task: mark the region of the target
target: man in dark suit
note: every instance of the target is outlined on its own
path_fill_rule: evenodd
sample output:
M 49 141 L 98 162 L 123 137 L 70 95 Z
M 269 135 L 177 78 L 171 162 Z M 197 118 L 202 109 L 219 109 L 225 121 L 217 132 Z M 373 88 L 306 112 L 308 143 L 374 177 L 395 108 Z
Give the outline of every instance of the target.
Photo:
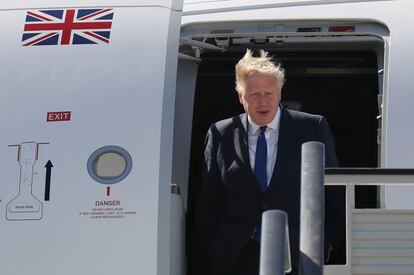
M 245 55 L 236 66 L 236 89 L 246 113 L 214 123 L 210 128 L 206 137 L 203 166 L 201 191 L 196 210 L 196 222 L 203 246 L 209 258 L 213 274 L 222 275 L 258 275 L 260 240 L 258 232 L 262 212 L 269 209 L 279 209 L 287 212 L 288 216 L 292 262 L 293 267 L 292 274 L 298 274 L 299 253 L 301 143 L 317 140 L 325 144 L 326 166 L 337 166 L 333 137 L 325 117 L 288 110 L 280 107 L 281 91 L 284 81 L 284 70 L 274 63 L 265 51 L 261 51 L 261 57 L 253 57 L 249 49 Z M 344 230 L 343 219 L 339 218 L 344 216 L 344 203 L 342 193 L 336 189 L 332 188 L 326 191 L 326 219 L 325 254 L 327 258 L 343 240 Z

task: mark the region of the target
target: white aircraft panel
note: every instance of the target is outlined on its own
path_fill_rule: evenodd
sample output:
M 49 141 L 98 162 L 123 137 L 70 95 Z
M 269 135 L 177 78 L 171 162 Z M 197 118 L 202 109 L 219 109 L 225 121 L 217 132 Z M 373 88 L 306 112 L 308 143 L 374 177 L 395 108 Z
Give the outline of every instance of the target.
M 0 55 L 1 64 L 0 77 L 1 102 L 0 115 L 0 164 L 2 175 L 0 187 L 0 256 L 1 260 L 0 274 L 16 275 L 29 274 L 37 275 L 144 274 L 168 274 L 162 265 L 168 265 L 169 242 L 164 241 L 169 235 L 169 217 L 159 218 L 161 212 L 170 210 L 170 167 L 159 165 L 171 155 L 171 148 L 162 144 L 162 140 L 172 136 L 171 123 L 173 103 L 164 98 L 175 98 L 168 87 L 175 87 L 174 78 L 176 65 L 180 14 L 163 7 L 112 7 L 113 14 L 107 42 L 84 35 L 98 44 L 75 44 L 72 32 L 68 44 L 63 43 L 64 30 L 51 30 L 59 34 L 57 45 L 26 45 L 22 40 L 25 24 L 34 23 L 45 24 L 58 19 L 50 19 L 48 14 L 38 13 L 39 9 L 0 11 L 0 32 L 2 36 Z M 49 19 L 27 22 L 28 11 Z M 112 160 L 117 167 L 105 173 L 101 172 Z M 95 170 L 101 178 L 91 176 Z M 117 154 L 117 158 L 111 160 L 111 154 Z M 42 30 L 39 39 L 48 31 Z M 75 10 L 75 14 L 79 12 L 77 8 L 64 9 Z M 94 32 L 93 28 L 81 31 Z M 102 155 L 102 159 L 92 159 Z
M 182 10 L 182 0 L 107 0 L 103 1 L 99 0 L 77 1 L 65 0 L 57 0 L 53 1 L 47 0 L 16 0 L 12 1 L 4 1 L 0 2 L 0 9 L 21 9 L 44 8 L 58 8 L 70 6 L 71 7 L 122 7 L 120 6 L 126 7 L 137 6 L 144 7 L 148 6 L 157 7 L 163 7 L 175 10 Z
M 414 129 L 412 125 L 414 120 L 413 105 L 414 99 L 412 75 L 412 64 L 414 64 L 414 59 L 412 55 L 412 46 L 414 42 L 414 38 L 410 32 L 410 25 L 412 25 L 412 18 L 410 14 L 414 7 L 414 2 L 408 1 L 398 11 L 398 19 L 391 30 L 389 61 L 389 83 L 387 99 L 386 151 L 385 166 L 389 168 L 414 168 L 414 156 L 413 151 Z M 385 206 L 389 209 L 414 209 L 414 186 L 406 187 L 387 187 L 385 190 Z

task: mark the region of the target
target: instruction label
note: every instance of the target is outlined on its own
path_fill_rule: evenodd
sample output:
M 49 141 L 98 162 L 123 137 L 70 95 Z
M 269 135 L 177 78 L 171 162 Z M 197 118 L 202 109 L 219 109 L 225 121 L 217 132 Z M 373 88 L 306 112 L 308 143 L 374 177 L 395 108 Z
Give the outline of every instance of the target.
M 129 210 L 122 207 L 120 200 L 100 200 L 95 201 L 94 205 L 90 210 L 84 211 L 79 212 L 79 216 L 87 218 L 96 220 L 119 219 L 124 219 L 132 215 L 136 215 L 136 211 Z

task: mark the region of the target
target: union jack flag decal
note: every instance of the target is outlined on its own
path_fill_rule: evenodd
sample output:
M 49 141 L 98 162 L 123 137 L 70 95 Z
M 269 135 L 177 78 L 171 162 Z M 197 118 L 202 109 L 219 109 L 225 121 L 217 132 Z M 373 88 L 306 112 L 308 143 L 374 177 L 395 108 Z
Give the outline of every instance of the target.
M 113 16 L 113 9 L 68 9 L 66 10 L 49 10 L 27 11 L 26 19 L 24 27 L 24 32 L 22 38 L 22 46 L 55 45 L 88 44 L 109 43 L 111 29 Z

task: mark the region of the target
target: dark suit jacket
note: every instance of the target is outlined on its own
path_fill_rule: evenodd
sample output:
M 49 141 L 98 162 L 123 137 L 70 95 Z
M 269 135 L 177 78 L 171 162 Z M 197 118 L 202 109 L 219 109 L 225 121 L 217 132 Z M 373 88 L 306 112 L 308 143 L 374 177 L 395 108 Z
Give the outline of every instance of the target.
M 215 273 L 219 274 L 225 272 L 235 261 L 239 253 L 251 237 L 254 230 L 259 223 L 263 211 L 270 209 L 279 209 L 287 212 L 288 216 L 292 261 L 295 271 L 298 267 L 299 247 L 301 155 L 301 144 L 308 141 L 319 141 L 325 143 L 326 161 L 326 166 L 338 166 L 334 146 L 334 140 L 325 117 L 287 110 L 282 108 L 279 133 L 277 157 L 274 171 L 266 193 L 262 193 L 250 165 L 246 127 L 247 119 L 246 113 L 241 115 L 214 123 L 210 128 L 206 136 L 201 190 L 196 209 L 196 222 L 199 230 L 202 243 L 210 258 L 212 267 Z M 325 242 L 333 246 L 340 242 L 344 235 L 345 226 L 339 217 L 344 217 L 344 203 L 342 194 L 333 189 L 326 191 L 325 201 L 326 217 Z

